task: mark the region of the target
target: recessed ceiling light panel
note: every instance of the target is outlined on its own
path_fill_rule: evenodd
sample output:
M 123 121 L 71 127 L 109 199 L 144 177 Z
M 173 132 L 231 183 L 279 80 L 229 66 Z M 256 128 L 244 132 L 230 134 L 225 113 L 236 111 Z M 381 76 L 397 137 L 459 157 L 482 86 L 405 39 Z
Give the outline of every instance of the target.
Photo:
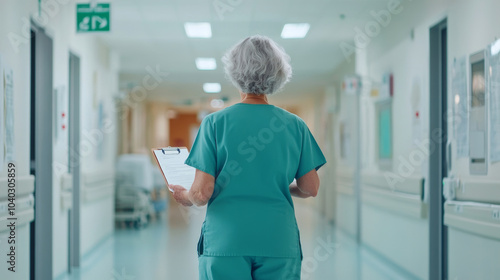
M 204 91 L 207 93 L 217 93 L 221 92 L 221 84 L 219 83 L 205 83 L 203 86 Z
M 310 24 L 306 23 L 297 23 L 293 24 L 291 23 L 289 24 L 285 24 L 281 34 L 281 37 L 285 39 L 296 38 L 304 38 L 307 34 L 310 28 Z
M 207 22 L 198 22 L 196 23 L 192 22 L 188 22 L 184 24 L 186 35 L 191 38 L 210 38 L 212 37 L 211 24 Z
M 196 58 L 195 64 L 196 62 L 196 67 L 200 70 L 215 70 L 217 67 L 216 59 L 214 58 Z
M 494 43 L 493 44 L 491 48 L 491 54 L 492 56 L 496 56 L 499 52 L 500 54 L 500 40 L 498 40 Z

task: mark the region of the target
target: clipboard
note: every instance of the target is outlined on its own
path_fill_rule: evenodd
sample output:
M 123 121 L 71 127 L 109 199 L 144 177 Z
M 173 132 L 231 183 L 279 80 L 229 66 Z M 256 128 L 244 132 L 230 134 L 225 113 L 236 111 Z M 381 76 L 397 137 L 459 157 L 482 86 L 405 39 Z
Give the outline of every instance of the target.
M 169 147 L 165 148 L 157 148 L 151 149 L 153 155 L 160 170 L 161 171 L 167 185 L 171 184 L 176 185 L 180 185 L 189 190 L 193 184 L 195 175 L 196 169 L 183 163 L 186 162 L 185 161 L 189 155 L 188 149 L 185 147 Z

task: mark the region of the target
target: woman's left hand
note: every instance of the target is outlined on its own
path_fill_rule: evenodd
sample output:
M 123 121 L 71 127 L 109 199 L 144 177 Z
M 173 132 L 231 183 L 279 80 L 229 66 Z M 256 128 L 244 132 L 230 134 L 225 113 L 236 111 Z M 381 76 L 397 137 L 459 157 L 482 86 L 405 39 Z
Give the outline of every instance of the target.
M 172 191 L 173 196 L 176 201 L 184 206 L 188 206 L 188 207 L 193 205 L 193 203 L 189 200 L 188 195 L 188 190 L 183 187 L 179 185 L 170 185 L 168 186 Z

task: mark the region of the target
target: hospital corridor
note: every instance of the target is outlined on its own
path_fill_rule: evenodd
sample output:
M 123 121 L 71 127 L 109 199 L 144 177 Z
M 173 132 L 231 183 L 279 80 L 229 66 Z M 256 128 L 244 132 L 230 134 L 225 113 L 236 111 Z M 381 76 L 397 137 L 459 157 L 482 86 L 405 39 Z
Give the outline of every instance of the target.
M 500 280 L 500 24 L 500 0 L 4 0 L 0 0 L 0 280 Z

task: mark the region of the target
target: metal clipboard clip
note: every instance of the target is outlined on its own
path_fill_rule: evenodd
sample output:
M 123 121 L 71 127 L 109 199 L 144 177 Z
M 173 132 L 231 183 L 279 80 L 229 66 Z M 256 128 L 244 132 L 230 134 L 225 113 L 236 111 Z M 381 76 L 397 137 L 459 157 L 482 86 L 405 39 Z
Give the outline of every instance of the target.
M 168 147 L 167 148 L 163 148 L 161 149 L 163 154 L 165 155 L 169 154 L 167 155 L 177 155 L 181 153 L 181 152 L 180 148 Z

